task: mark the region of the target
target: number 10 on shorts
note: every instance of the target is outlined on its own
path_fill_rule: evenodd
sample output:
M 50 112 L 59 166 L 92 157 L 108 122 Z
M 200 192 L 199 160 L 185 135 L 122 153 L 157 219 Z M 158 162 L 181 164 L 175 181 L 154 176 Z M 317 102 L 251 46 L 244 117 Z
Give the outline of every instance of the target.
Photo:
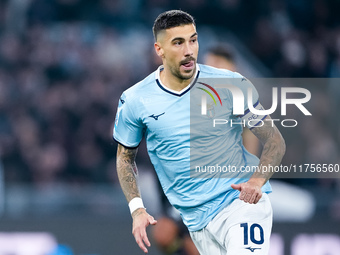
M 262 227 L 261 226 L 261 225 L 255 223 L 248 227 L 248 223 L 244 223 L 240 224 L 240 227 L 244 229 L 244 245 L 248 245 L 249 241 L 249 237 L 250 237 L 250 241 L 255 244 L 260 245 L 264 243 L 264 232 Z M 259 232 L 259 237 L 258 234 L 255 238 L 255 231 L 258 232 Z

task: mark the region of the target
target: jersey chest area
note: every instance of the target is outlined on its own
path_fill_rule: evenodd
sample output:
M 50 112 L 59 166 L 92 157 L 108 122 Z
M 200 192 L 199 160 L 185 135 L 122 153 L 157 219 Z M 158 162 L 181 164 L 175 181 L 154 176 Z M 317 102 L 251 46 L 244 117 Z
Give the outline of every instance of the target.
M 144 104 L 143 121 L 147 133 L 155 135 L 160 138 L 171 137 L 175 135 L 184 134 L 184 133 L 189 134 L 190 128 L 190 100 L 189 96 L 181 97 L 177 97 L 173 96 L 174 98 L 161 97 L 157 98 L 150 99 Z
M 151 136 L 159 140 L 184 140 L 189 138 L 204 137 L 208 135 L 215 136 L 219 136 L 224 135 L 231 131 L 234 127 L 227 125 L 235 118 L 232 115 L 232 108 L 229 102 L 224 102 L 224 106 L 217 105 L 209 100 L 206 101 L 207 114 L 202 115 L 201 110 L 202 106 L 201 101 L 189 94 L 179 97 L 174 96 L 170 97 L 156 97 L 145 100 L 144 99 L 143 114 L 142 120 L 145 127 L 146 135 Z M 221 125 L 221 123 L 225 123 L 225 125 Z

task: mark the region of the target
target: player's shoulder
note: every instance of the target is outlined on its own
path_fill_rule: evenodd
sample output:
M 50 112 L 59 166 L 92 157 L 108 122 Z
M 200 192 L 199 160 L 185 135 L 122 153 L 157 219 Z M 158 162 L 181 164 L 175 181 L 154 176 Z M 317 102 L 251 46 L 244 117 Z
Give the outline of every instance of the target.
M 245 92 L 247 92 L 247 91 L 249 87 L 254 89 L 252 84 L 249 80 L 239 73 L 238 72 L 234 72 L 230 70 L 217 68 L 211 66 L 205 65 L 201 65 L 200 63 L 200 78 L 206 79 L 215 78 L 222 78 L 227 79 L 230 84 L 234 85 L 234 86 L 239 88 Z
M 146 96 L 150 91 L 150 89 L 154 86 L 152 86 L 155 82 L 155 72 L 153 72 L 142 80 L 133 85 L 124 91 L 122 95 L 124 97 L 128 97 L 132 100 L 138 98 Z
M 200 77 L 203 78 L 242 78 L 243 76 L 236 72 L 234 72 L 230 70 L 212 67 L 207 65 L 199 64 L 200 70 Z

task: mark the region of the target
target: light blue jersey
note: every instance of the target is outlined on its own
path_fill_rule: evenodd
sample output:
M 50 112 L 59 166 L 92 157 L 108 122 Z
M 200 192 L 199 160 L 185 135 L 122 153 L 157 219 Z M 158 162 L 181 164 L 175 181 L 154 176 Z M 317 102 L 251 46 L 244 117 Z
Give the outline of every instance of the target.
M 240 178 L 193 178 L 190 173 L 195 170 L 190 163 L 190 157 L 196 157 L 190 152 L 191 144 L 200 136 L 199 132 L 195 133 L 190 127 L 190 94 L 192 90 L 197 88 L 201 84 L 196 84 L 197 78 L 238 78 L 246 80 L 238 85 L 245 96 L 249 87 L 255 90 L 250 82 L 237 73 L 202 65 L 197 65 L 195 78 L 192 83 L 179 92 L 171 90 L 161 83 L 160 78 L 161 67 L 140 82 L 125 91 L 121 96 L 117 112 L 113 134 L 116 141 L 126 147 L 134 148 L 138 146 L 143 136 L 146 137 L 148 152 L 165 194 L 173 206 L 178 209 L 184 222 L 190 231 L 196 231 L 205 227 L 215 215 L 239 196 L 239 191 L 232 189 L 231 184 L 244 182 L 248 179 Z M 259 165 L 259 159 L 245 150 L 242 144 L 242 125 L 231 126 L 218 127 L 217 136 L 210 136 L 209 143 L 221 145 L 218 150 L 212 152 L 206 148 L 206 162 L 210 161 L 222 165 L 233 165 L 238 167 L 247 166 L 255 166 Z M 246 102 L 244 106 L 245 116 L 233 116 L 231 111 L 233 106 L 229 92 L 220 92 L 221 104 L 225 110 L 225 118 L 229 119 L 240 120 L 247 117 L 248 107 Z M 261 190 L 267 193 L 272 192 L 268 181 Z M 253 95 L 254 106 L 258 104 L 258 95 L 256 91 Z

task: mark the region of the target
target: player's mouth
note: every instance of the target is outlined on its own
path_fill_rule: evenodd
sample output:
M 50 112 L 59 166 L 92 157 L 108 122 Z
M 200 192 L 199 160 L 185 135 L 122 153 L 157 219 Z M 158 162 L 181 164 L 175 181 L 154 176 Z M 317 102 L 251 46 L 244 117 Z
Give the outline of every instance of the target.
M 195 59 L 191 58 L 189 59 L 187 59 L 183 61 L 181 61 L 181 64 L 180 62 L 182 69 L 183 67 L 184 71 L 192 71 L 190 70 L 194 69 L 195 63 Z

